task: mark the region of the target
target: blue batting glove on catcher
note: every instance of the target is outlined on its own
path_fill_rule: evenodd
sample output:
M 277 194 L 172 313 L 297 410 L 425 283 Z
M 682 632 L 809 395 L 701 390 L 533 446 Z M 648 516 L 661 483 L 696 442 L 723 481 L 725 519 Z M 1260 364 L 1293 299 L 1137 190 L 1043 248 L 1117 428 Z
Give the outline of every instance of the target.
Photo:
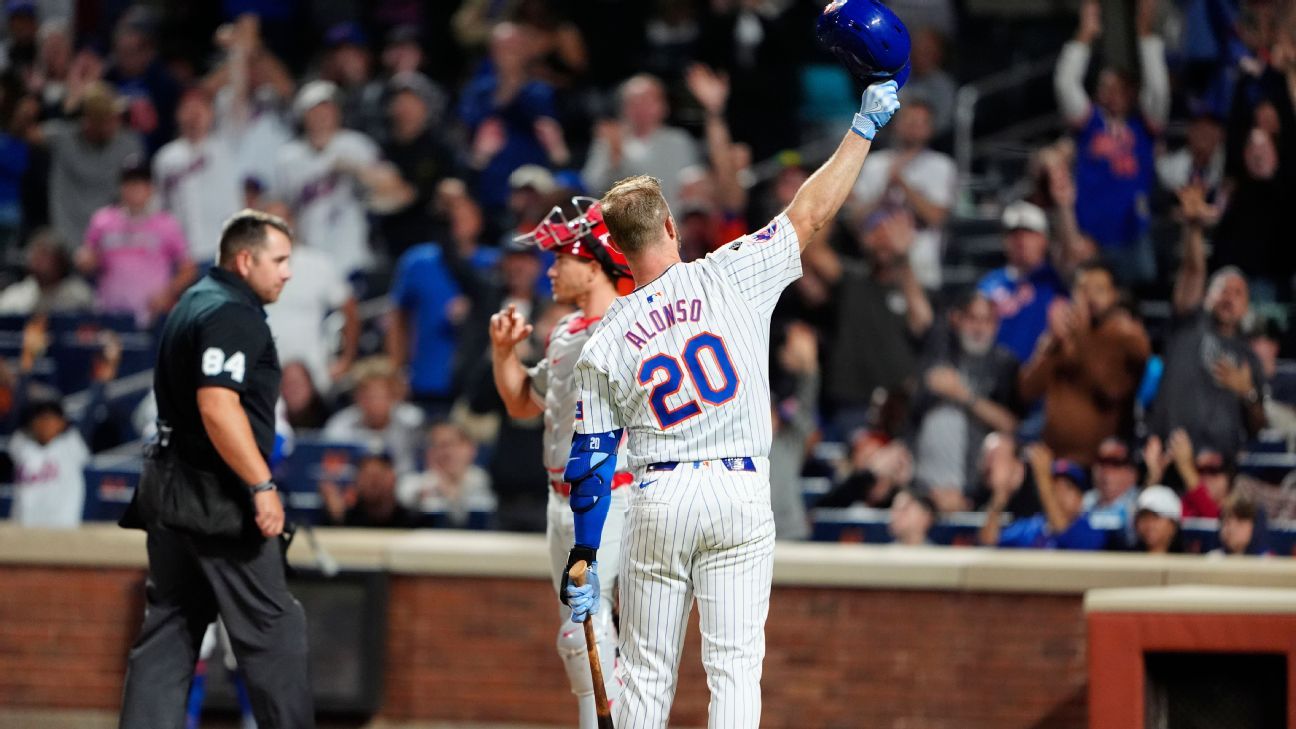
M 885 126 L 900 106 L 897 94 L 898 87 L 894 79 L 871 85 L 863 92 L 860 111 L 855 115 L 851 130 L 868 140 L 873 140 L 877 130 Z
M 597 562 L 589 562 L 587 570 L 585 584 L 580 586 L 567 582 L 564 586 L 564 593 L 565 601 L 572 611 L 571 620 L 575 623 L 583 623 L 591 615 L 598 612 L 600 600 L 600 589 L 597 571 Z

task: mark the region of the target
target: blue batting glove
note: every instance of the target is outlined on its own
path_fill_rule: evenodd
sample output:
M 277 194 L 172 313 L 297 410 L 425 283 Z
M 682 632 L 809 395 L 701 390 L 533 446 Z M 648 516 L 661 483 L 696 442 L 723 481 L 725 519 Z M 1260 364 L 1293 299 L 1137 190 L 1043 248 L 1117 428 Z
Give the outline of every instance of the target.
M 897 94 L 898 87 L 894 79 L 871 85 L 863 92 L 860 111 L 855 115 L 851 130 L 868 140 L 873 140 L 877 130 L 885 126 L 900 106 Z
M 597 570 L 597 562 L 591 562 L 588 566 L 585 585 L 579 586 L 569 583 L 565 584 L 565 592 L 566 602 L 572 611 L 571 621 L 575 623 L 583 623 L 590 615 L 598 612 L 600 600 L 600 591 Z

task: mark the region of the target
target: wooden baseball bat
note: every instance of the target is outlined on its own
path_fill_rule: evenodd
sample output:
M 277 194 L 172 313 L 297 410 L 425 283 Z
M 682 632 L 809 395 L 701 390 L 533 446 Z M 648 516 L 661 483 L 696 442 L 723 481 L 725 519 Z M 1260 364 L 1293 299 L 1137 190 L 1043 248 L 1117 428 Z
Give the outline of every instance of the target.
M 598 646 L 594 630 L 592 615 L 587 617 L 583 624 L 587 648 L 587 654 L 593 683 L 599 729 L 614 729 L 607 697 L 598 650 Z M 571 583 L 576 586 L 582 586 L 586 584 L 588 564 L 582 559 L 572 566 L 568 573 Z

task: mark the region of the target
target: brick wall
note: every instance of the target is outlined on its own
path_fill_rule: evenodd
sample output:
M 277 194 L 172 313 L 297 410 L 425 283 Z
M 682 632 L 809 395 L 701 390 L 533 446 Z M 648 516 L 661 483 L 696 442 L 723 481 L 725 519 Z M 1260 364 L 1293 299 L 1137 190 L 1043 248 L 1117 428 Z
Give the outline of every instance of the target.
M 136 569 L 108 569 L 33 567 L 0 565 L 0 706 L 49 706 L 69 708 L 114 708 L 119 705 L 125 665 L 125 658 L 142 619 L 144 571 Z
M 1080 596 L 962 592 L 777 587 L 773 595 L 764 678 L 765 727 L 915 729 L 1082 729 L 1085 725 L 1085 632 Z M 477 579 L 465 590 L 465 577 L 392 576 L 383 716 L 394 719 L 498 720 L 571 725 L 571 700 L 564 672 L 554 652 L 558 613 L 548 581 L 528 579 Z M 114 709 L 118 705 L 125 656 L 142 616 L 142 572 L 135 569 L 0 567 L 0 705 Z M 695 628 L 686 644 L 673 726 L 705 726 L 707 694 Z

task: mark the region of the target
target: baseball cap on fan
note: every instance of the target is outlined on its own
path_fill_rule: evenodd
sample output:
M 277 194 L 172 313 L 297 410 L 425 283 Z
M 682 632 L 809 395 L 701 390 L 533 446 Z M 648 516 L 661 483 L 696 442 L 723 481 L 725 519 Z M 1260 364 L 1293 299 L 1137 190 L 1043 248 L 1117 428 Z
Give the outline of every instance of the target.
M 542 166 L 529 164 L 518 168 L 511 173 L 508 179 L 509 187 L 514 190 L 529 187 L 542 195 L 548 195 L 556 189 L 556 182 L 551 172 Z
M 293 113 L 299 119 L 309 110 L 323 103 L 337 103 L 338 87 L 331 81 L 317 79 L 304 85 L 298 93 L 293 103 Z
M 1176 493 L 1169 487 L 1162 485 L 1152 485 L 1146 487 L 1139 495 L 1137 501 L 1137 512 L 1150 512 L 1179 523 L 1182 517 L 1182 502 Z
M 1001 222 L 1004 231 L 1010 231 L 1024 229 L 1047 235 L 1049 230 L 1047 216 L 1041 208 L 1024 200 L 1020 200 L 1007 205 L 1002 213 Z

